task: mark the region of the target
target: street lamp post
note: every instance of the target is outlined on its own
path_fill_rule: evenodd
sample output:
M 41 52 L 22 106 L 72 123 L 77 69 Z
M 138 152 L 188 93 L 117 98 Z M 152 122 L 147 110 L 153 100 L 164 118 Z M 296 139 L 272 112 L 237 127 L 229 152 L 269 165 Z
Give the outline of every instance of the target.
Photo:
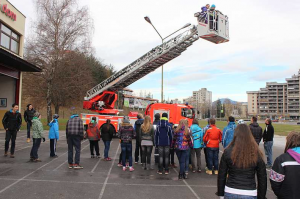
M 185 25 L 176 31 L 164 38 L 163 38 L 152 23 L 149 17 L 147 16 L 144 17 L 144 18 L 150 25 L 151 23 L 151 25 L 157 33 L 161 39 L 163 45 L 165 39 L 169 37 L 179 31 L 191 25 L 190 23 L 185 24 Z M 163 95 L 164 97 L 163 92 L 163 66 L 162 64 L 162 69 L 161 84 L 161 102 L 163 103 L 164 100 L 162 99 L 164 98 Z

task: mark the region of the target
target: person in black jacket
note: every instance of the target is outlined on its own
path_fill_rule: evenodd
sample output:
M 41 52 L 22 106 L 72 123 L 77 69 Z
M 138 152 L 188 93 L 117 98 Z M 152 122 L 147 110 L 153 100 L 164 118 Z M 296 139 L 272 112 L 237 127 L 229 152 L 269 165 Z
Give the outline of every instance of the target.
M 139 157 L 141 157 L 140 160 L 141 158 L 141 164 L 143 163 L 142 161 L 142 156 L 141 139 L 141 126 L 143 123 L 144 122 L 143 115 L 139 113 L 137 116 L 137 120 L 138 119 L 135 123 L 134 127 L 136 134 L 136 139 L 135 156 L 135 164 L 137 164 L 139 160 Z
M 253 136 L 257 144 L 259 145 L 260 142 L 262 138 L 263 134 L 262 131 L 263 133 L 262 129 L 257 122 L 257 117 L 255 117 L 253 116 L 251 120 L 251 124 L 249 126 Z
M 24 119 L 27 124 L 27 143 L 31 142 L 30 141 L 30 131 L 32 124 L 32 120 L 35 112 L 36 112 L 33 108 L 32 104 L 28 104 L 27 106 L 27 110 L 24 113 Z
M 104 151 L 104 160 L 109 161 L 111 161 L 111 159 L 108 154 L 109 154 L 110 144 L 113 137 L 114 131 L 114 129 L 111 124 L 111 120 L 109 119 L 107 119 L 105 124 L 102 125 L 101 130 L 101 137 L 104 143 L 105 148 Z
M 159 125 L 160 121 L 160 114 L 158 113 L 157 112 L 154 116 L 155 120 L 154 118 L 153 125 L 155 131 L 157 129 L 155 128 Z M 156 146 L 155 149 L 154 153 L 155 159 L 155 164 L 158 164 L 159 162 L 159 158 L 158 149 Z M 171 163 L 172 165 L 172 162 Z
M 292 132 L 288 134 L 287 139 L 286 146 L 283 154 L 277 157 L 272 168 L 270 172 L 270 180 L 272 188 L 276 196 L 280 199 L 299 199 L 300 195 L 300 191 L 299 187 L 300 183 L 300 132 Z
M 6 112 L 2 120 L 2 123 L 6 131 L 5 144 L 5 149 L 4 156 L 7 157 L 8 153 L 10 139 L 11 141 L 11 146 L 10 157 L 12 158 L 16 157 L 14 156 L 15 148 L 15 142 L 17 135 L 17 133 L 20 129 L 22 122 L 22 117 L 18 110 L 19 108 L 20 107 L 16 104 L 13 104 L 11 110 Z
M 225 150 L 222 156 L 219 168 L 218 179 L 218 190 L 217 195 L 228 199 L 230 198 L 265 199 L 266 195 L 267 187 L 267 176 L 265 164 L 263 159 L 263 155 L 255 141 L 248 126 L 245 124 L 240 124 L 236 127 L 233 140 L 229 146 Z M 255 173 L 257 177 L 257 181 L 258 185 L 256 185 Z
M 272 156 L 273 139 L 274 135 L 274 128 L 273 128 L 271 119 L 267 118 L 265 121 L 266 127 L 263 134 L 263 138 L 265 154 L 267 158 L 267 168 L 271 168 L 272 166 L 273 161 Z

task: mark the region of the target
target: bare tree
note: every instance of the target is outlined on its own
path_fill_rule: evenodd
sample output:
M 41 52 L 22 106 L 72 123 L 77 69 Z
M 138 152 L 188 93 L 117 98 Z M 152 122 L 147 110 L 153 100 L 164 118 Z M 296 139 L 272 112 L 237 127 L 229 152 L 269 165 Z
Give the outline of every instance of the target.
M 25 50 L 25 55 L 28 60 L 34 63 L 42 68 L 42 73 L 38 75 L 35 75 L 35 81 L 39 81 L 39 85 L 36 87 L 42 87 L 40 91 L 45 95 L 47 106 L 47 118 L 49 122 L 51 120 L 52 112 L 51 106 L 53 102 L 53 98 L 56 96 L 53 92 L 55 82 L 54 81 L 60 66 L 63 66 L 65 62 L 64 58 L 68 52 L 76 52 L 87 53 L 91 52 L 91 42 L 90 42 L 93 25 L 87 7 L 78 7 L 77 0 L 36 0 L 35 3 L 38 17 L 34 23 L 33 28 L 33 33 L 29 39 L 27 39 Z M 74 69 L 80 67 L 80 65 L 73 65 Z

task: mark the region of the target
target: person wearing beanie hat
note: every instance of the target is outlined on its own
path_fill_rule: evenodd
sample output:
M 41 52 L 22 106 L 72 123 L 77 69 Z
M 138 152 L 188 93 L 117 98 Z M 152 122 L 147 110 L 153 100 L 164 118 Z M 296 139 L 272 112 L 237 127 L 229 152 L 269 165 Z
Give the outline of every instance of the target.
M 121 143 L 122 155 L 122 161 L 123 171 L 126 171 L 126 156 L 128 157 L 129 163 L 129 168 L 130 172 L 134 171 L 134 169 L 132 166 L 132 139 L 136 137 L 135 131 L 133 127 L 130 123 L 129 117 L 127 116 L 125 116 L 121 125 L 120 124 L 119 133 L 119 138 Z
M 56 154 L 56 146 L 57 142 L 59 139 L 59 125 L 58 120 L 59 116 L 58 114 L 54 114 L 53 116 L 53 120 L 48 124 L 50 127 L 49 131 L 50 147 L 50 157 L 59 157 Z
M 173 134 L 171 126 L 168 121 L 168 115 L 167 113 L 163 113 L 160 121 L 159 124 L 156 128 L 155 133 L 155 145 L 158 149 L 159 157 L 159 162 L 158 171 L 157 173 L 161 175 L 164 168 L 166 176 L 168 173 L 169 175 L 169 160 L 170 146 L 172 142 L 172 138 Z
M 30 141 L 30 130 L 32 126 L 32 120 L 34 116 L 35 111 L 36 112 L 33 108 L 32 104 L 28 104 L 27 107 L 27 108 L 24 113 L 24 119 L 27 124 L 27 143 L 31 142 Z
M 38 157 L 38 150 L 40 146 L 42 138 L 44 143 L 45 142 L 45 138 L 43 133 L 44 129 L 43 130 L 43 125 L 40 120 L 41 118 L 41 114 L 37 112 L 35 112 L 32 121 L 32 126 L 33 140 L 33 144 L 30 155 L 30 161 L 37 162 L 41 162 L 41 161 Z

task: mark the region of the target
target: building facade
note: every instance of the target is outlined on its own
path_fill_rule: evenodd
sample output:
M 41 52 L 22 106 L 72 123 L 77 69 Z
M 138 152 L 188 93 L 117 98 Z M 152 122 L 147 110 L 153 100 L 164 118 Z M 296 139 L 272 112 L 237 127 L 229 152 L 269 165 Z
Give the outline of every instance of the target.
M 15 103 L 19 104 L 21 111 L 22 85 L 22 72 L 37 72 L 41 71 L 39 68 L 29 63 L 23 59 L 24 40 L 25 28 L 25 16 L 18 10 L 7 0 L 0 0 L 0 118 L 2 119 L 4 113 L 10 109 L 12 104 Z M 0 129 L 3 128 L 2 123 L 0 123 Z
M 198 91 L 193 91 L 193 99 L 197 105 L 197 103 L 200 104 L 207 103 L 211 105 L 212 103 L 212 92 L 207 90 L 207 88 L 202 88 Z
M 298 73 L 289 78 L 286 78 L 286 83 L 268 82 L 266 83 L 266 87 L 262 88 L 258 91 L 247 91 L 248 99 L 248 115 L 257 115 L 263 117 L 280 118 L 295 119 L 299 119 L 300 113 L 299 99 L 300 97 L 299 89 L 300 85 L 300 69 Z

